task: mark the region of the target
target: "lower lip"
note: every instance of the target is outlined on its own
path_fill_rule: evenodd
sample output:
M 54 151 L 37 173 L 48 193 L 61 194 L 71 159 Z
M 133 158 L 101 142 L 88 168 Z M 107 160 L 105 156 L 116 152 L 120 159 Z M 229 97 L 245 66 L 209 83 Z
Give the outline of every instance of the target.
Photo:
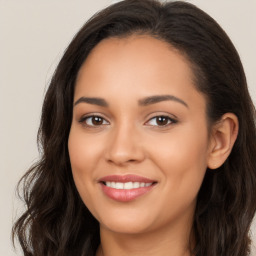
M 104 193 L 110 198 L 114 200 L 122 202 L 126 202 L 131 201 L 151 191 L 154 186 L 154 185 L 149 186 L 147 187 L 143 187 L 132 189 L 115 189 L 107 186 L 101 183 L 101 186 Z

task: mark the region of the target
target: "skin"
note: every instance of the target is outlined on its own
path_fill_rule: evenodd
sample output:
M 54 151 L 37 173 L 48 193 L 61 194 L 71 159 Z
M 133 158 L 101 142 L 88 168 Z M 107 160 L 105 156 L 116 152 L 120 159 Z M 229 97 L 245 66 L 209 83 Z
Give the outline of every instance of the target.
M 93 49 L 80 69 L 77 79 L 74 96 L 73 119 L 68 144 L 73 177 L 79 193 L 84 203 L 100 223 L 101 243 L 97 255 L 113 256 L 118 255 L 158 255 L 180 256 L 190 255 L 188 249 L 197 195 L 203 180 L 207 167 L 216 168 L 223 163 L 231 150 L 238 126 L 234 116 L 227 113 L 217 127 L 209 132 L 206 115 L 206 98 L 195 87 L 192 71 L 187 60 L 168 44 L 152 37 L 139 35 L 121 39 L 113 38 L 103 40 Z M 152 190 L 130 202 L 119 202 L 109 198 L 104 194 L 98 181 L 105 175 L 117 175 L 136 174 L 157 181 Z M 139 104 L 143 98 L 156 95 L 171 95 L 177 98 L 146 105 Z M 108 106 L 101 106 L 80 100 L 83 97 L 103 98 Z M 102 118 L 99 123 L 91 118 L 92 114 Z M 157 122 L 159 116 L 165 116 L 167 122 Z

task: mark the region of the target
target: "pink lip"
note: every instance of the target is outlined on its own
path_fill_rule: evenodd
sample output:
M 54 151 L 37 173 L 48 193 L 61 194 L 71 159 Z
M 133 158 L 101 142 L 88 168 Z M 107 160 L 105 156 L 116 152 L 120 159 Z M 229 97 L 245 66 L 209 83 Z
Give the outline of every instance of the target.
M 143 177 L 135 175 L 126 175 L 122 176 L 118 175 L 113 175 L 109 176 L 105 176 L 99 180 L 102 190 L 103 191 L 105 195 L 114 200 L 122 202 L 126 202 L 131 201 L 147 193 L 152 190 L 156 183 L 156 181 Z M 109 187 L 108 187 L 104 184 L 106 181 L 121 182 L 123 183 L 128 182 L 135 182 L 154 183 L 150 186 L 130 189 L 116 189 Z
M 134 175 L 109 175 L 111 176 L 106 176 L 99 179 L 100 182 L 112 181 L 115 182 L 124 182 L 122 183 L 129 182 L 137 182 L 152 183 L 157 181 L 153 180 L 140 176 Z

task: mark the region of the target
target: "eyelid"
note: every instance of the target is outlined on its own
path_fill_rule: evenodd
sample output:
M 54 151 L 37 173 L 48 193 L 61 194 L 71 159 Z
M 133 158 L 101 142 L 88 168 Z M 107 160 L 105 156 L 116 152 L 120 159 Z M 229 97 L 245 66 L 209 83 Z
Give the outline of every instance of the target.
M 101 126 L 107 125 L 111 123 L 101 114 L 99 113 L 89 113 L 84 115 L 80 118 L 79 118 L 78 122 L 85 126 L 89 128 L 99 128 Z M 86 120 L 90 118 L 94 118 L 92 117 L 98 117 L 102 119 L 106 122 L 107 122 L 107 124 L 93 125 L 89 125 L 85 123 Z
M 178 122 L 177 118 L 172 116 L 172 117 L 169 115 L 165 113 L 164 114 L 162 113 L 158 113 L 160 114 L 156 114 L 148 119 L 149 120 L 145 122 L 145 125 L 156 127 L 162 128 L 167 127 L 171 125 L 176 124 Z M 159 118 L 159 117 L 163 117 L 168 119 L 168 123 L 164 125 L 150 125 L 149 122 L 154 119 Z

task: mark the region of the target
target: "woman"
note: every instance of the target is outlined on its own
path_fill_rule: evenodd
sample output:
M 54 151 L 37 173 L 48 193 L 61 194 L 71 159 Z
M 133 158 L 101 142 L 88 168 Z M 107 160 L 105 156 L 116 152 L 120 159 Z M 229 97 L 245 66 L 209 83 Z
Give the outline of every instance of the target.
M 27 210 L 14 225 L 13 234 L 18 236 L 25 255 L 105 255 L 113 255 L 228 256 L 249 256 L 250 247 L 249 228 L 256 209 L 256 145 L 255 110 L 248 92 L 245 75 L 238 55 L 233 45 L 225 33 L 213 19 L 193 5 L 179 1 L 162 4 L 151 0 L 126 0 L 111 6 L 96 15 L 85 24 L 69 45 L 55 72 L 45 98 L 38 137 L 42 150 L 42 158 L 22 179 Z

